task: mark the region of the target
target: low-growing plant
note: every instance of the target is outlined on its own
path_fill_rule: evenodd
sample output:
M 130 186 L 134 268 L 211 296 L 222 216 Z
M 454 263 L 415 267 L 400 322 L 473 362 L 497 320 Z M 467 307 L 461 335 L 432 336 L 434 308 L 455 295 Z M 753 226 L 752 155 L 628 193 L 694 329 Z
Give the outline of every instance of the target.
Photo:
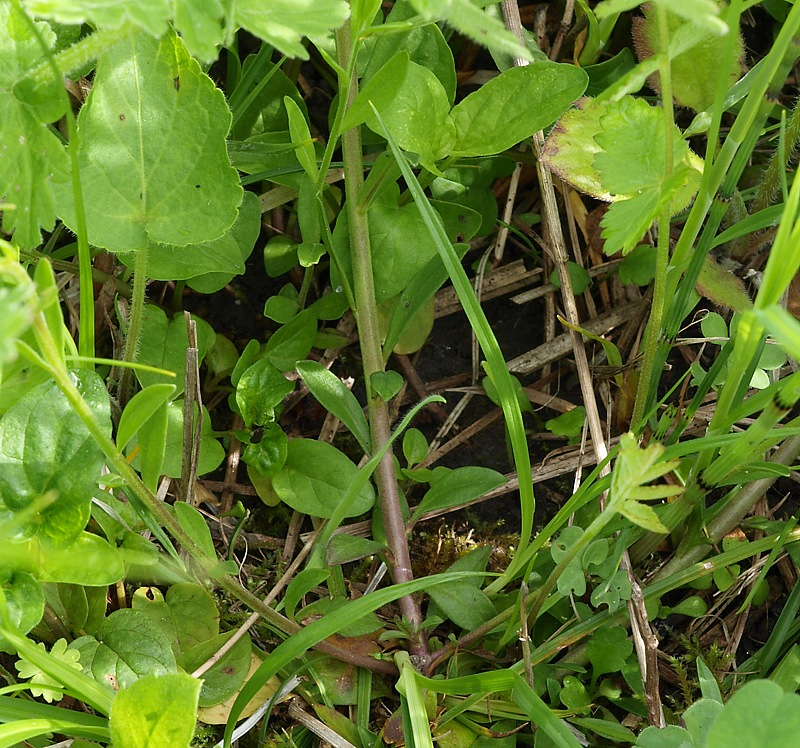
M 676 661 L 684 710 L 679 719 L 662 706 L 655 628 L 708 615 L 710 588 L 732 595 L 748 564 L 753 575 L 742 608 L 767 600 L 770 572 L 786 550 L 796 576 L 796 518 L 746 517 L 800 454 L 800 375 L 784 363 L 800 360 L 800 325 L 784 304 L 798 266 L 800 187 L 792 177 L 798 108 L 782 106 L 781 90 L 800 53 L 800 7 L 776 2 L 681 0 L 585 2 L 568 5 L 550 57 L 521 25 L 517 5 L 454 0 L 287 0 L 220 2 L 89 3 L 82 0 L 0 0 L 0 124 L 3 239 L 0 243 L 0 641 L 6 685 L 0 693 L 0 746 L 52 744 L 138 746 L 230 745 L 260 723 L 259 744 L 308 743 L 311 735 L 348 745 L 559 746 L 622 744 L 646 747 L 798 744 L 797 595 L 792 590 L 773 633 L 734 685 L 698 658 L 695 703 L 685 657 Z M 536 524 L 531 448 L 523 416 L 537 415 L 520 376 L 513 376 L 475 287 L 489 269 L 472 253 L 492 236 L 518 232 L 526 262 L 542 261 L 531 237 L 541 222 L 550 284 L 559 292 L 584 402 L 544 426 L 575 443 L 588 430 L 596 464 L 555 511 Z M 472 381 L 501 411 L 513 475 L 494 465 L 431 466 L 437 456 L 419 413 L 446 400 L 424 392 L 409 406 L 402 396 L 414 379 L 389 365 L 423 348 L 435 328 L 437 292 L 450 282 L 480 350 Z M 499 570 L 488 544 L 462 544 L 458 556 L 415 577 L 411 548 L 418 523 L 511 488 L 518 492 L 519 531 Z M 577 296 L 591 308 L 597 282 L 645 286 L 653 282 L 640 359 L 578 318 Z M 595 276 L 565 254 L 557 192 L 573 215 L 582 194 L 599 203 L 601 252 L 622 255 L 617 278 Z M 700 323 L 711 355 L 669 375 L 679 335 L 701 299 L 718 308 Z M 535 161 L 541 214 L 500 215 L 494 189 L 506 177 L 510 193 Z M 612 374 L 604 389 L 614 444 L 602 427 L 583 341 L 598 342 Z M 746 75 L 742 19 L 756 9 L 775 32 Z M 266 324 L 264 338 L 202 308 L 228 293 Z M 453 51 L 485 47 L 493 72 L 467 93 Z M 729 268 L 756 260 L 754 235 L 776 228 L 753 297 Z M 239 540 L 283 550 L 268 596 Z M 250 519 L 275 507 L 292 514 L 286 541 L 264 537 Z M 304 397 L 325 415 L 322 436 L 291 420 Z M 238 457 L 242 457 L 255 505 L 232 504 Z M 220 501 L 197 480 L 220 469 L 229 454 Z M 340 376 L 335 361 L 358 339 L 357 366 Z M 691 430 L 710 397 L 717 398 L 703 430 Z M 763 162 L 763 179 L 751 190 L 745 169 Z M 274 715 L 302 726 L 281 738 Z M 310 518 L 302 552 L 294 547 L 304 517 Z M 259 282 L 243 295 L 235 284 L 245 274 Z M 314 85 L 329 98 L 323 108 L 311 104 Z

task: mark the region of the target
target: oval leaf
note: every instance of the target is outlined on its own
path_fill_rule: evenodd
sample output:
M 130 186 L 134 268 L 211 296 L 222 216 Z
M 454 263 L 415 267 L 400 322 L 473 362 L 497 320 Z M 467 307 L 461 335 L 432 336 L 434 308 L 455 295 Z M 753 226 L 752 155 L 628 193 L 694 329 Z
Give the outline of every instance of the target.
M 358 473 L 356 465 L 339 450 L 327 443 L 308 439 L 296 439 L 289 442 L 286 465 L 275 476 L 272 481 L 273 488 L 284 502 L 297 511 L 321 518 L 329 518 Z M 356 497 L 345 516 L 356 516 L 369 510 L 374 502 L 375 494 L 371 485 L 367 484 Z

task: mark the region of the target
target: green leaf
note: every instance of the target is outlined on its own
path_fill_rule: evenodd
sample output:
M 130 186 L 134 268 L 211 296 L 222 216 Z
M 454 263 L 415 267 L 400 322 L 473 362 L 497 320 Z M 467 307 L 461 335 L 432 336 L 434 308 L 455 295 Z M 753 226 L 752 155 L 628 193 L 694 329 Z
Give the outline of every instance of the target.
M 413 26 L 407 31 L 397 31 L 391 34 L 382 34 L 376 38 L 363 73 L 362 80 L 366 85 L 379 71 L 384 69 L 389 60 L 400 50 L 407 50 L 410 60 L 433 72 L 443 85 L 451 106 L 455 97 L 457 81 L 453 54 L 440 28 L 434 23 L 421 26 Z M 411 3 L 400 2 L 394 4 L 386 19 L 386 24 L 407 21 L 415 17 L 416 13 Z
M 609 108 L 600 119 L 600 129 L 594 139 L 601 149 L 594 157 L 594 164 L 600 173 L 602 183 L 611 194 L 631 196 L 659 185 L 665 177 L 666 149 L 663 114 L 660 109 L 650 105 L 644 100 L 626 96 Z M 676 127 L 673 136 L 673 162 L 676 166 L 688 158 L 689 148 Z
M 49 82 L 37 93 L 45 98 L 43 105 L 33 101 L 15 84 L 41 60 L 41 48 L 26 22 L 10 3 L 0 5 L 0 59 L 4 60 L 0 76 L 0 120 L 3 124 L 0 134 L 0 149 L 4 155 L 0 162 L 0 194 L 12 207 L 3 208 L 3 230 L 9 234 L 13 233 L 15 242 L 22 247 L 34 247 L 41 242 L 40 229 L 52 230 L 55 220 L 54 184 L 69 179 L 69 162 L 64 148 L 59 139 L 46 125 L 63 116 L 64 99 L 56 84 Z M 57 39 L 47 23 L 37 20 L 37 26 L 47 46 L 52 48 Z
M 590 600 L 593 606 L 598 607 L 604 604 L 608 606 L 610 612 L 615 611 L 619 607 L 621 603 L 629 599 L 631 595 L 631 585 L 626 573 L 623 569 L 618 569 L 605 580 L 601 581 L 592 592 Z
M 656 269 L 657 247 L 645 244 L 641 244 L 636 247 L 624 257 L 618 268 L 619 281 L 624 284 L 633 284 L 646 287 L 655 276 Z
M 41 547 L 37 572 L 43 581 L 66 583 L 88 587 L 92 586 L 103 587 L 119 582 L 126 574 L 122 556 L 116 548 L 97 535 L 84 532 L 67 548 L 57 550 Z M 36 543 L 32 540 L 30 550 L 32 557 L 36 557 Z
M 502 23 L 479 8 L 469 0 L 411 0 L 411 3 L 418 13 L 428 20 L 444 20 L 463 35 L 494 52 L 502 52 L 531 61 L 533 57 L 522 45 L 513 33 L 505 29 Z
M 264 478 L 270 478 L 285 465 L 288 452 L 288 437 L 282 429 L 279 424 L 272 422 L 263 427 L 258 435 L 258 441 L 253 437 L 242 455 L 242 460 Z
M 582 99 L 576 108 L 566 112 L 547 138 L 542 158 L 554 172 L 578 190 L 606 201 L 615 201 L 635 197 L 641 189 L 649 194 L 662 186 L 665 172 L 665 142 L 663 116 L 660 110 L 639 99 L 625 97 L 617 101 Z M 675 128 L 673 140 L 675 170 L 682 174 L 682 166 L 688 167 L 688 174 L 683 175 L 683 183 L 676 185 L 670 208 L 674 213 L 688 205 L 698 188 L 703 167 L 702 160 L 690 151 L 679 130 Z
M 273 477 L 272 484 L 274 489 L 284 502 L 297 511 L 321 518 L 328 518 L 344 496 L 348 487 L 358 474 L 358 469 L 346 456 L 330 444 L 301 438 L 289 441 L 286 465 Z M 375 495 L 371 485 L 365 484 L 345 516 L 356 516 L 369 510 L 374 502 Z
M 174 396 L 179 396 L 184 390 L 186 359 L 186 350 L 189 344 L 185 318 L 182 313 L 169 320 L 166 314 L 160 307 L 149 304 L 144 307 L 139 350 L 137 359 L 140 363 L 175 372 L 176 378 L 167 378 L 160 374 L 136 369 L 136 375 L 143 388 L 167 380 L 175 386 Z M 201 363 L 208 351 L 215 343 L 215 333 L 209 324 L 201 319 L 192 315 L 197 327 L 198 359 Z
M 373 540 L 357 537 L 344 533 L 333 535 L 327 547 L 326 563 L 330 566 L 343 564 L 381 553 L 386 548 L 383 544 Z
M 754 681 L 744 685 L 728 702 L 707 733 L 706 748 L 725 748 L 735 744 L 739 748 L 780 748 L 797 745 L 800 728 L 800 696 L 794 693 L 786 693 L 776 684 L 769 681 Z
M 283 54 L 307 60 L 308 54 L 300 39 L 304 36 L 325 36 L 329 30 L 339 27 L 348 16 L 348 6 L 344 0 L 272 0 L 266 5 L 260 0 L 237 0 L 232 5 L 235 23 L 273 46 Z
M 386 126 L 401 148 L 418 155 L 423 165 L 432 170 L 436 161 L 450 154 L 456 138 L 455 126 L 450 114 L 450 102 L 443 86 L 433 72 L 413 62 L 408 62 L 404 85 L 379 113 Z M 383 133 L 368 100 L 364 103 L 371 109 L 365 120 L 368 127 L 377 134 Z
M 294 388 L 294 383 L 287 380 L 285 376 L 267 359 L 260 359 L 244 371 L 236 387 L 236 402 L 246 426 L 261 425 L 266 425 L 275 418 L 274 410 Z
M 752 308 L 753 304 L 742 280 L 728 270 L 726 270 L 709 254 L 705 259 L 696 284 L 697 291 L 716 305 L 725 307 L 734 311 L 741 312 Z
M 382 399 L 387 402 L 397 395 L 402 387 L 404 382 L 403 376 L 393 370 L 387 370 L 373 373 L 370 378 L 371 389 Z
M 587 644 L 587 655 L 592 665 L 592 682 L 596 682 L 599 676 L 603 674 L 621 671 L 633 650 L 633 646 L 628 637 L 627 631 L 622 626 L 611 626 L 603 628 L 602 632 L 594 634 Z
M 687 49 L 679 54 L 671 53 L 669 59 L 672 94 L 677 104 L 701 112 L 713 106 L 716 84 L 721 74 L 727 79 L 726 88 L 733 86 L 741 74 L 744 47 L 741 35 L 735 29 L 736 37 L 734 51 L 730 58 L 729 68 L 725 71 L 720 70 L 720 62 L 726 58 L 728 25 L 719 17 L 719 4 L 713 0 L 685 0 L 665 4 L 667 24 L 666 32 L 671 48 L 681 35 L 693 34 L 692 42 Z M 633 31 L 637 55 L 642 60 L 665 51 L 662 44 L 662 32 L 658 10 L 649 5 L 644 5 L 644 17 L 634 20 Z M 660 87 L 655 80 L 655 88 L 660 92 Z
M 176 501 L 173 505 L 174 512 L 179 523 L 184 530 L 204 552 L 207 557 L 212 559 L 216 559 L 216 553 L 208 524 L 203 515 L 193 506 L 183 501 Z M 174 585 L 171 589 L 175 589 Z
M 151 675 L 141 679 L 119 693 L 113 703 L 109 724 L 114 748 L 151 748 L 155 746 L 170 746 L 174 748 L 189 748 L 195 731 L 196 711 L 202 682 L 186 674 L 175 673 L 161 676 Z
M 619 509 L 621 514 L 635 524 L 651 532 L 662 534 L 666 534 L 670 531 L 661 521 L 655 511 L 650 507 L 637 501 L 630 500 L 623 503 Z
M 134 594 L 132 601 L 132 609 L 144 613 L 159 626 L 170 641 L 173 651 L 177 656 L 218 635 L 220 614 L 214 599 L 206 589 L 197 583 L 182 582 L 170 586 L 164 598 L 156 588 L 140 588 Z
M 705 338 L 720 338 L 724 339 L 728 338 L 728 326 L 723 317 L 715 312 L 709 312 L 701 319 L 701 329 L 702 333 Z M 713 341 L 720 345 L 724 340 L 720 341 Z
M 467 466 L 455 469 L 438 479 L 425 494 L 416 509 L 412 517 L 412 521 L 418 519 L 424 512 L 436 509 L 449 508 L 465 504 L 506 483 L 506 479 L 503 474 L 491 469 L 477 466 Z
M 496 615 L 496 611 L 486 595 L 473 584 L 466 582 L 455 582 L 448 585 L 431 588 L 428 593 L 435 604 L 449 619 L 462 628 L 469 631 L 475 629 Z
M 211 293 L 224 287 L 233 277 L 244 273 L 246 261 L 251 254 L 260 229 L 260 210 L 257 196 L 250 192 L 245 192 L 236 220 L 221 238 L 206 242 L 184 246 L 151 243 L 148 248 L 147 276 L 155 280 L 188 280 L 191 287 L 203 293 Z M 136 253 L 124 253 L 119 257 L 126 266 L 134 268 L 136 260 Z
M 84 636 L 77 639 L 69 646 L 80 651 L 82 669 L 96 680 L 113 688 L 125 688 L 144 675 L 160 675 L 176 672 L 176 662 L 169 641 L 159 626 L 144 613 L 130 609 L 121 609 L 114 612 L 103 621 L 96 636 Z
M 250 666 L 252 645 L 249 635 L 245 634 L 208 670 L 201 675 L 202 687 L 199 698 L 199 706 L 206 707 L 224 702 L 238 692 L 244 682 Z M 201 666 L 219 651 L 231 638 L 236 632 L 226 632 L 198 644 L 180 655 L 177 662 L 186 672 L 191 673 Z
M 578 406 L 561 414 L 555 418 L 547 420 L 544 427 L 551 433 L 568 437 L 571 439 L 577 438 L 582 431 L 585 420 L 585 408 L 582 406 Z
M 422 461 L 427 455 L 429 447 L 427 440 L 422 432 L 418 429 L 414 428 L 410 428 L 404 433 L 402 444 L 402 451 L 408 465 L 410 467 Z
M 293 98 L 286 96 L 284 102 L 287 112 L 290 133 L 298 160 L 306 173 L 311 180 L 316 182 L 319 172 L 313 140 L 305 116 Z
M 369 78 L 367 83 L 361 88 L 355 99 L 348 109 L 341 126 L 342 132 L 355 127 L 372 118 L 372 104 L 380 112 L 386 111 L 405 84 L 409 66 L 410 58 L 407 50 L 401 49 L 392 58 L 387 60 L 376 73 Z
M 331 575 L 331 570 L 323 568 L 306 568 L 299 572 L 292 580 L 287 587 L 283 598 L 285 613 L 288 617 L 294 620 L 297 606 L 304 596 L 313 589 L 328 579 Z
M 573 288 L 574 295 L 582 294 L 591 284 L 591 277 L 585 268 L 572 261 L 567 261 L 567 269 Z M 549 281 L 558 289 L 561 288 L 560 278 L 557 268 L 550 273 Z
M 42 588 L 33 575 L 23 571 L 14 571 L 5 565 L 0 570 L 0 588 L 3 594 L 5 610 L 4 614 L 12 625 L 17 629 L 20 634 L 26 634 L 39 623 L 43 616 L 45 599 Z M 4 642 L 4 638 L 0 634 L 0 642 Z
M 317 319 L 311 310 L 304 310 L 276 331 L 268 340 L 265 347 L 265 358 L 281 371 L 290 371 L 294 369 L 298 361 L 305 358 L 312 347 L 317 330 Z
M 119 449 L 124 449 L 143 424 L 153 416 L 156 411 L 164 405 L 175 392 L 175 385 L 165 383 L 150 385 L 134 395 L 126 406 L 121 416 L 117 430 L 116 442 Z
M 0 523 L 13 527 L 19 513 L 32 509 L 48 492 L 53 498 L 52 502 L 38 508 L 34 517 L 27 516 L 12 532 L 16 538 L 35 536 L 62 547 L 76 540 L 88 522 L 91 500 L 105 460 L 102 452 L 79 417 L 53 381 L 48 381 L 31 389 L 0 418 Z M 70 374 L 109 438 L 111 434 L 109 397 L 102 381 L 93 371 L 79 370 Z
M 311 393 L 324 408 L 342 421 L 354 436 L 365 453 L 369 453 L 371 441 L 369 427 L 362 408 L 350 389 L 332 372 L 315 361 L 299 361 L 295 367 Z
M 450 155 L 464 157 L 496 154 L 511 147 L 553 123 L 585 90 L 588 80 L 586 73 L 576 66 L 551 63 L 539 63 L 507 70 L 468 96 L 453 109 L 452 116 L 456 130 L 456 142 Z
M 144 249 L 152 242 L 182 246 L 219 239 L 232 225 L 243 197 L 236 170 L 229 163 L 225 141 L 231 118 L 224 96 L 190 56 L 177 35 L 167 32 L 159 41 L 141 33 L 121 42 L 99 59 L 92 91 L 78 118 L 80 141 L 78 153 L 90 243 L 117 252 Z M 66 225 L 76 228 L 71 188 L 57 187 L 57 203 Z
M 166 433 L 163 443 L 163 447 L 158 474 L 176 478 L 181 477 L 182 467 L 183 443 L 183 400 L 166 404 Z M 203 421 L 200 442 L 199 457 L 197 469 L 199 475 L 203 475 L 216 469 L 224 458 L 225 454 L 224 450 L 219 442 L 213 435 L 210 416 L 205 406 L 203 412 Z M 141 466 L 140 456 L 136 455 L 132 461 L 132 465 L 137 469 Z M 140 437 L 144 443 L 142 452 L 150 448 L 140 430 Z M 136 445 L 133 441 L 132 447 Z

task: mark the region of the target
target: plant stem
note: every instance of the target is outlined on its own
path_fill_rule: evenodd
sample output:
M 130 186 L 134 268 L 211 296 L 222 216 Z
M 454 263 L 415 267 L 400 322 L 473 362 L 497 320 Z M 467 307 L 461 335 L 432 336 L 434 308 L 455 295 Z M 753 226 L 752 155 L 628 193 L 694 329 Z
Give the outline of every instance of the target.
M 364 180 L 360 129 L 354 128 L 342 134 L 342 149 L 345 177 L 346 206 L 348 211 L 355 302 L 356 306 L 354 312 L 358 327 L 366 389 L 373 450 L 390 439 L 391 433 L 387 404 L 372 391 L 371 374 L 384 371 L 380 340 L 371 255 L 367 210 L 359 208 L 358 198 Z M 406 530 L 401 512 L 392 452 L 388 451 L 376 470 L 381 512 L 389 550 L 390 566 L 395 584 L 413 580 Z M 422 621 L 421 611 L 414 597 L 406 596 L 399 600 L 400 610 L 414 632 L 410 645 L 411 652 L 427 661 L 429 655 L 425 638 L 420 628 Z M 336 32 L 338 60 L 342 68 L 349 69 L 352 55 L 349 28 L 346 24 Z M 353 70 L 347 97 L 348 106 L 357 94 L 357 76 Z
M 94 329 L 94 297 L 92 281 L 92 263 L 88 241 L 86 220 L 80 178 L 78 159 L 79 142 L 76 119 L 72 110 L 68 94 L 61 81 L 62 73 L 55 57 L 45 41 L 40 30 L 20 4 L 19 0 L 15 0 L 14 5 L 24 18 L 41 49 L 45 60 L 43 70 L 52 74 L 52 79 L 57 87 L 64 106 L 64 114 L 68 130 L 69 142 L 68 150 L 71 164 L 71 179 L 75 205 L 76 225 L 79 265 L 79 292 L 80 306 L 78 343 L 80 355 L 89 361 L 94 355 L 95 350 Z M 91 368 L 91 364 L 84 362 L 82 366 Z M 76 44 L 69 48 L 80 46 Z
M 137 251 L 134 274 L 133 294 L 130 309 L 130 314 L 123 361 L 128 364 L 133 363 L 137 354 L 143 316 L 147 278 L 146 272 L 147 268 L 148 248 L 146 247 Z M 121 372 L 118 393 L 119 407 L 123 410 L 130 394 L 132 371 L 131 367 L 125 367 Z
M 670 206 L 666 205 L 659 216 L 656 265 L 651 312 L 645 338 L 644 354 L 631 421 L 632 428 L 637 428 L 644 414 L 648 401 L 662 326 L 666 301 L 666 281 L 669 263 L 670 227 Z M 669 37 L 667 8 L 662 4 L 656 4 L 661 47 L 663 58 L 660 66 L 659 75 L 665 131 L 665 155 L 664 178 L 666 181 L 673 172 L 674 111 L 671 81 L 671 59 L 669 53 Z

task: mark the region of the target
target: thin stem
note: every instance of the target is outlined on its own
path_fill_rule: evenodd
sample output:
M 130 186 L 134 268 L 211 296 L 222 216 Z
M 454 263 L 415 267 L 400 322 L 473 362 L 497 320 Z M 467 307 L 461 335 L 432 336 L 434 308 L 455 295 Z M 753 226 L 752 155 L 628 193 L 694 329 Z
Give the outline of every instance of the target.
M 659 215 L 656 265 L 651 312 L 646 332 L 643 360 L 631 422 L 634 428 L 640 423 L 647 406 L 662 327 L 666 302 L 666 281 L 669 263 L 670 206 L 666 205 Z M 674 112 L 671 81 L 671 58 L 669 54 L 669 37 L 667 8 L 662 4 L 656 4 L 661 48 L 663 57 L 659 73 L 661 89 L 665 131 L 665 155 L 664 178 L 666 181 L 673 173 Z
M 75 385 L 60 357 L 60 352 L 43 316 L 40 312 L 33 318 L 33 330 L 48 371 L 111 465 L 123 479 L 126 485 L 145 506 L 159 524 L 172 536 L 207 574 L 217 565 L 217 559 L 209 557 L 204 551 L 182 527 L 163 502 L 157 500 L 147 488 L 105 431 Z M 286 618 L 248 591 L 232 577 L 225 575 L 214 580 L 217 585 L 261 615 L 269 624 L 289 637 L 301 630 L 300 626 Z M 397 672 L 390 663 L 383 662 L 348 651 L 330 642 L 323 641 L 314 647 L 343 661 L 379 672 L 393 674 Z M 19 265 L 19 282 L 31 282 Z
M 45 59 L 44 74 L 49 71 L 62 99 L 69 138 L 68 150 L 71 163 L 71 177 L 75 208 L 79 267 L 79 294 L 80 306 L 78 343 L 80 355 L 87 360 L 94 356 L 95 343 L 94 338 L 94 295 L 92 281 L 92 262 L 88 241 L 86 219 L 81 187 L 78 157 L 79 142 L 76 119 L 73 113 L 67 92 L 61 82 L 62 74 L 56 59 L 44 39 L 39 29 L 21 6 L 19 0 L 15 0 L 14 5 L 22 15 L 42 50 Z M 84 361 L 81 366 L 91 366 Z
M 147 281 L 147 270 L 148 248 L 146 247 L 137 251 L 134 273 L 133 295 L 130 307 L 130 317 L 128 323 L 128 331 L 123 359 L 125 363 L 130 364 L 134 362 L 136 358 L 141 330 Z M 119 407 L 124 408 L 130 393 L 132 370 L 125 367 L 121 373 L 118 391 Z
M 342 149 L 345 177 L 346 206 L 348 211 L 355 302 L 356 306 L 354 312 L 358 326 L 366 388 L 373 449 L 389 440 L 391 436 L 390 423 L 387 405 L 371 388 L 371 374 L 384 371 L 373 276 L 367 211 L 359 209 L 358 199 L 363 183 L 363 165 L 360 129 L 354 128 L 342 134 Z M 388 451 L 380 463 L 376 471 L 382 517 L 390 555 L 390 564 L 395 584 L 413 580 L 407 537 L 402 515 L 392 453 Z M 399 600 L 400 609 L 414 633 L 411 643 L 411 652 L 428 660 L 427 644 L 420 629 L 422 618 L 421 610 L 412 596 L 406 596 Z M 349 28 L 346 24 L 336 32 L 339 65 L 350 70 L 352 53 Z M 357 79 L 353 70 L 347 98 L 349 106 L 357 92 Z

